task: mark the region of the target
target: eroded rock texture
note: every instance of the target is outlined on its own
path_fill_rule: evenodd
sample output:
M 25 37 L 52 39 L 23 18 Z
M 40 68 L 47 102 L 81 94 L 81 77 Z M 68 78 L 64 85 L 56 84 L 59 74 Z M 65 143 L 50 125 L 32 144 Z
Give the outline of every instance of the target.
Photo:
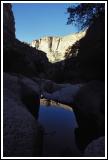
M 44 51 L 46 54 L 47 52 L 47 56 L 50 62 L 57 62 L 65 59 L 65 56 L 66 52 L 70 46 L 71 46 L 77 41 L 81 39 L 85 35 L 86 31 L 82 32 L 81 32 L 70 35 L 65 36 L 61 37 L 44 37 L 38 40 L 36 40 L 32 41 L 31 46 L 36 48 L 36 49 Z

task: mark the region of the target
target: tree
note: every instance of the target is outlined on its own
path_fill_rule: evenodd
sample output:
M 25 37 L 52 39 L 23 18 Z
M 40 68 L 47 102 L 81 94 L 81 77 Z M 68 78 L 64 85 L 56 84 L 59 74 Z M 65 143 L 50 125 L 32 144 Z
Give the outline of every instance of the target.
M 72 57 L 76 57 L 78 53 L 79 49 L 79 41 L 76 41 L 73 45 L 68 47 L 65 53 L 65 58 L 67 59 Z
M 105 11 L 105 4 L 103 3 L 82 3 L 78 4 L 75 4 L 70 7 L 67 9 L 67 13 L 69 13 L 69 15 L 67 24 L 70 24 L 77 25 L 82 29 L 83 29 L 91 25 L 99 16 L 104 15 Z

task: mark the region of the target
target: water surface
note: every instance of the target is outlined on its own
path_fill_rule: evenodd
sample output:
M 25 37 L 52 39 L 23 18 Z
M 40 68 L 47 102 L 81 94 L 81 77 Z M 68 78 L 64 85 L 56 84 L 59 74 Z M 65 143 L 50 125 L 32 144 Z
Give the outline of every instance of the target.
M 77 152 L 77 148 L 75 142 L 74 130 L 77 126 L 77 124 L 74 113 L 72 110 L 68 110 L 63 108 L 52 106 L 40 106 L 39 117 L 39 122 L 43 125 L 45 130 L 44 137 L 44 143 L 43 156 L 70 156 L 76 152 Z

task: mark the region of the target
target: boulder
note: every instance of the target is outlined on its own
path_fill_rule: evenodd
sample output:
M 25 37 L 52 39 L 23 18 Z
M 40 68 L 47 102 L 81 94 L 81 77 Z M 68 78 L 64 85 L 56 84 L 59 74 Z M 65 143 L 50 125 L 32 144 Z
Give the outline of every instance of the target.
M 62 84 L 58 84 L 50 80 L 41 79 L 41 91 L 44 92 L 52 93 L 59 90 L 64 86 L 66 85 Z
M 53 100 L 57 102 L 63 103 L 64 104 L 69 105 L 73 104 L 75 95 L 76 95 L 79 90 L 83 85 L 84 84 L 73 84 L 75 85 L 69 84 L 60 84 L 62 85 L 58 85 L 56 86 L 55 84 L 56 88 L 58 86 L 58 89 L 57 89 L 50 93 L 48 91 L 44 91 L 43 93 L 43 97 L 44 97 L 49 100 Z
M 105 87 L 104 82 L 98 81 L 92 81 L 90 82 L 89 82 L 84 86 L 80 89 L 75 98 L 73 108 L 76 118 L 77 122 L 79 127 L 75 130 L 77 144 L 82 151 L 86 146 L 89 143 L 94 139 L 95 139 L 101 136 L 104 136 L 105 128 Z
M 3 85 L 4 93 L 4 97 L 7 96 L 11 98 L 14 98 L 16 102 L 17 100 L 19 104 L 20 103 L 30 111 L 35 118 L 38 118 L 38 114 L 40 105 L 40 89 L 38 84 L 32 80 L 28 78 L 21 75 L 15 74 L 10 74 L 4 73 L 4 87 Z
M 41 127 L 39 124 L 26 108 L 21 104 L 18 104 L 18 102 L 11 98 L 5 97 L 4 100 L 3 123 L 4 121 L 3 128 L 3 156 L 6 157 L 18 157 L 37 156 L 41 155 L 42 151 L 43 135 Z
M 32 113 L 32 116 L 33 114 L 35 118 L 38 119 L 38 116 L 40 104 L 40 88 L 38 84 L 32 80 L 26 77 L 22 76 L 20 76 L 21 93 L 21 98 L 22 102 L 26 105 L 27 109 Z
M 39 88 L 37 84 L 31 80 L 25 77 L 20 76 L 15 74 L 16 75 L 12 75 L 5 73 L 4 74 L 4 83 L 3 90 L 4 88 L 3 97 L 4 95 L 3 104 L 3 152 L 3 156 L 8 157 L 8 156 L 13 157 L 21 157 L 26 156 L 24 157 L 31 156 L 39 156 L 42 154 L 43 134 L 43 129 L 36 119 L 38 118 L 39 104 Z
M 92 141 L 86 148 L 84 152 L 84 156 L 87 157 L 104 157 L 105 155 L 105 137 L 101 137 L 97 139 Z

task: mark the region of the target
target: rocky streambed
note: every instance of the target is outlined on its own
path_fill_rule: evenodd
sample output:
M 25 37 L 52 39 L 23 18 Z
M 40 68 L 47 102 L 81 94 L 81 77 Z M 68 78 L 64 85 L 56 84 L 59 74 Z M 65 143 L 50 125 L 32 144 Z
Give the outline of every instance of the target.
M 95 81 L 85 84 L 79 84 L 75 85 L 67 84 L 57 84 L 53 82 L 48 80 L 44 80 L 36 78 L 28 78 L 24 76 L 16 74 L 12 74 L 4 73 L 4 101 L 3 110 L 4 126 L 3 130 L 4 148 L 4 156 L 37 156 L 84 156 L 84 152 L 87 146 L 94 140 L 100 137 L 104 136 L 104 127 L 105 122 L 104 111 L 104 83 Z M 104 156 L 104 144 L 102 147 L 99 147 L 103 152 L 98 151 L 98 146 L 94 148 L 96 148 L 97 152 L 96 156 Z M 106 143 L 102 139 L 102 144 Z M 89 150 L 87 148 L 85 156 Z M 91 151 L 91 157 L 93 152 Z

